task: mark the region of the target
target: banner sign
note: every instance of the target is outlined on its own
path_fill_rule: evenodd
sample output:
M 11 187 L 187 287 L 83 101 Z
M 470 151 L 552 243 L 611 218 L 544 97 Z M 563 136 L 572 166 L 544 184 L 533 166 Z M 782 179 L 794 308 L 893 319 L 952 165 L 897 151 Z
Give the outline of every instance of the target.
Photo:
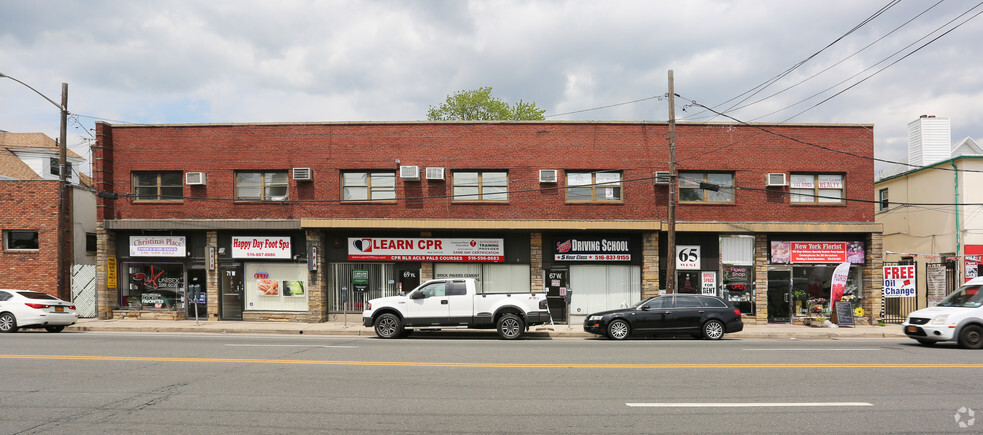
M 182 236 L 130 236 L 129 250 L 130 256 L 161 257 L 186 257 L 186 237 Z
M 898 265 L 894 266 L 883 266 L 883 298 L 915 297 L 917 293 L 916 288 L 916 276 L 915 265 Z
M 844 296 L 845 288 L 849 275 L 850 263 L 843 262 L 836 267 L 831 278 L 831 294 L 830 301 L 834 302 L 839 301 Z
M 682 245 L 676 245 L 676 270 L 696 270 L 700 269 L 701 259 L 701 248 L 697 245 L 690 246 Z
M 771 262 L 780 264 L 811 263 L 842 263 L 846 262 L 856 264 L 865 262 L 864 243 L 857 241 L 851 242 L 817 242 L 771 241 Z
M 604 238 L 570 238 L 557 241 L 554 246 L 554 261 L 631 261 L 629 238 L 608 239 Z
M 291 259 L 291 237 L 240 237 L 232 236 L 232 258 L 255 258 L 278 259 Z
M 392 261 L 427 261 L 450 262 L 504 262 L 504 239 L 431 238 L 348 238 L 348 260 Z
M 107 287 L 114 290 L 117 286 L 117 278 L 118 274 L 117 265 L 117 260 L 115 256 L 107 257 L 106 269 L 107 277 Z

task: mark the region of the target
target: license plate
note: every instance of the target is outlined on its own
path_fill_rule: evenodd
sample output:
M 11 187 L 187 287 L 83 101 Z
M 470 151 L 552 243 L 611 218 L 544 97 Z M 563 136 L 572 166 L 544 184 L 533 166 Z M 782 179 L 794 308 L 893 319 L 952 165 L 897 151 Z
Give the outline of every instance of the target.
M 55 311 L 58 312 L 62 312 L 64 311 L 64 307 L 58 306 L 59 307 L 55 307 Z
M 913 326 L 907 326 L 906 329 L 909 332 L 917 332 L 917 327 Z

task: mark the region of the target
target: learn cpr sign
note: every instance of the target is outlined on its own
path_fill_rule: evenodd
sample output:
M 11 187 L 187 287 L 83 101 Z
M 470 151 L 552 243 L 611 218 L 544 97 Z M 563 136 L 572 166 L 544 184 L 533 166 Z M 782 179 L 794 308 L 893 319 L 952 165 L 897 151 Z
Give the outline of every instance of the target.
M 897 265 L 895 266 L 883 266 L 883 273 L 884 278 L 883 285 L 883 298 L 915 297 L 917 293 L 916 286 L 916 265 Z

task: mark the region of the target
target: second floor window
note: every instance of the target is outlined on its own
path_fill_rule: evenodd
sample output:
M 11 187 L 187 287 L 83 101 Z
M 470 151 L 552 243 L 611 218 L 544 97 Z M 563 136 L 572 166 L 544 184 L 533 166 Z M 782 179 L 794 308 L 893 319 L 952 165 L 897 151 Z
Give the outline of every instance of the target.
M 567 171 L 566 201 L 571 202 L 620 202 L 622 199 L 622 180 L 620 172 L 609 172 L 605 171 L 591 172 L 573 172 Z
M 284 201 L 288 199 L 288 175 L 287 171 L 266 172 L 248 172 L 242 171 L 236 173 L 236 200 L 249 201 Z
M 183 173 L 179 171 L 149 172 L 133 172 L 132 177 L 133 193 L 135 201 L 183 201 Z
M 60 175 L 60 158 L 50 158 L 49 160 L 50 174 L 58 176 Z M 66 179 L 72 179 L 72 162 L 66 162 L 66 169 L 67 167 L 66 175 Z
M 679 172 L 679 200 L 683 202 L 702 202 L 731 203 L 735 202 L 734 187 L 734 173 L 686 172 Z M 717 190 L 707 189 L 708 185 L 717 186 Z M 702 187 L 701 188 L 701 183 L 705 183 Z
M 883 211 L 889 209 L 888 189 L 884 188 L 879 190 L 879 210 Z
M 797 174 L 793 173 L 790 177 L 790 190 L 792 203 L 844 203 L 843 196 L 844 186 L 842 174 Z
M 346 172 L 342 174 L 342 185 L 343 200 L 348 201 L 392 201 L 396 199 L 396 176 L 395 172 Z
M 508 200 L 508 179 L 507 172 L 503 171 L 458 171 L 453 173 L 453 199 L 456 201 L 492 201 L 503 202 Z

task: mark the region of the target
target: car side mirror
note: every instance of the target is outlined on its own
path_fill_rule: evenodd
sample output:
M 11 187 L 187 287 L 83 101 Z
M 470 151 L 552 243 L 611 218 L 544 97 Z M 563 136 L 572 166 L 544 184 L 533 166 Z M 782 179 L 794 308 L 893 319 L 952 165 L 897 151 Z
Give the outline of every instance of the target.
M 643 311 L 647 311 L 651 309 L 650 308 L 648 305 L 644 305 L 639 308 Z
M 412 292 L 409 296 L 410 299 L 421 299 L 425 298 L 425 295 L 421 292 Z

